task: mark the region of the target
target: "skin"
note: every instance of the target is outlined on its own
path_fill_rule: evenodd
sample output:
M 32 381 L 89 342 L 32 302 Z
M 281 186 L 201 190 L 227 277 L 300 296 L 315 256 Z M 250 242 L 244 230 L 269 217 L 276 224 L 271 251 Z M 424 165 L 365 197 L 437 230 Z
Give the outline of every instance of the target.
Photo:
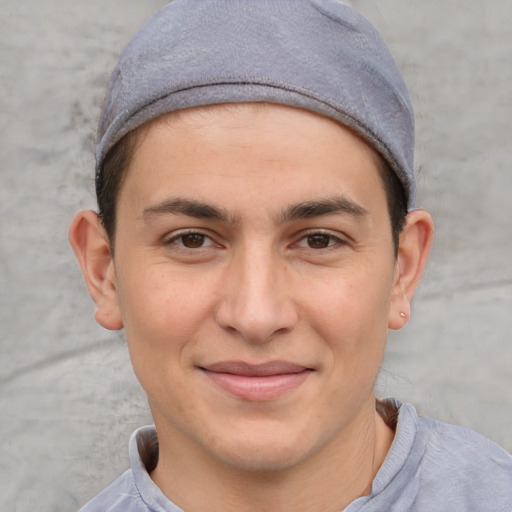
M 146 391 L 159 436 L 161 458 L 151 477 L 168 497 L 186 511 L 212 510 L 340 510 L 357 497 L 367 493 L 394 437 L 375 410 L 374 385 L 384 353 L 388 328 L 400 329 L 409 317 L 410 303 L 424 267 L 433 236 L 431 216 L 419 210 L 410 213 L 395 257 L 385 193 L 373 149 L 348 129 L 322 116 L 284 106 L 239 105 L 228 108 L 193 109 L 164 117 L 150 124 L 141 135 L 119 196 L 115 257 L 97 215 L 89 210 L 77 214 L 70 229 L 70 239 L 97 307 L 96 320 L 107 329 L 124 328 L 135 373 Z M 244 375 L 227 375 L 227 369 L 242 367 Z M 258 374 L 263 365 L 266 375 L 247 376 L 247 367 Z

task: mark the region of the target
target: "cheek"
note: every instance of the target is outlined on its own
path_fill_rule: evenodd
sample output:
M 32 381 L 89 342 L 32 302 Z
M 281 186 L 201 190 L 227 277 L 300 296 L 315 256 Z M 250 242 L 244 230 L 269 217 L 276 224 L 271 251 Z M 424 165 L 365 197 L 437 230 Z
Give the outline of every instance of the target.
M 376 267 L 372 269 L 365 269 L 359 270 L 345 269 L 332 273 L 321 280 L 311 280 L 304 288 L 307 292 L 308 299 L 317 312 L 324 312 L 326 318 L 333 322 L 345 320 L 349 323 L 353 323 L 354 327 L 358 326 L 356 319 L 363 316 L 370 320 L 380 321 L 382 316 L 387 317 L 392 291 L 392 273 Z
M 200 273 L 182 272 L 174 269 L 170 269 L 166 263 L 148 264 L 140 264 L 123 270 L 118 277 L 118 297 L 125 328 L 132 328 L 138 331 L 147 330 L 156 330 L 167 325 L 186 325 L 187 321 L 193 322 L 193 316 L 201 316 L 211 295 L 208 291 L 208 286 Z M 170 334 L 180 332 L 175 328 L 167 333 Z
M 390 273 L 378 264 L 372 268 L 339 270 L 321 280 L 313 280 L 309 283 L 307 299 L 309 306 L 304 308 L 308 323 L 328 342 L 335 356 L 352 361 L 364 360 L 375 355 L 377 359 L 381 356 L 387 336 L 388 315 L 390 306 L 392 277 Z
M 209 309 L 209 297 L 204 288 L 193 278 L 175 273 L 166 272 L 165 265 L 154 265 L 142 273 L 139 266 L 137 272 L 119 272 L 118 289 L 119 303 L 129 349 L 135 371 L 138 375 L 149 367 L 149 373 L 168 371 L 179 363 L 186 347 L 193 344 L 194 334 Z

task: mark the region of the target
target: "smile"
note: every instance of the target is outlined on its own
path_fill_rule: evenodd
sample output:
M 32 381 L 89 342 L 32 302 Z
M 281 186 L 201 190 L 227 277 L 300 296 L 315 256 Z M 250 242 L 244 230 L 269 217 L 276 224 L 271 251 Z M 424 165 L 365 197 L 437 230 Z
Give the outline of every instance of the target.
M 217 363 L 200 368 L 209 380 L 217 387 L 240 399 L 248 401 L 268 401 L 277 399 L 300 386 L 314 371 L 310 368 L 284 361 L 273 361 L 268 363 L 253 365 L 238 361 L 230 361 Z

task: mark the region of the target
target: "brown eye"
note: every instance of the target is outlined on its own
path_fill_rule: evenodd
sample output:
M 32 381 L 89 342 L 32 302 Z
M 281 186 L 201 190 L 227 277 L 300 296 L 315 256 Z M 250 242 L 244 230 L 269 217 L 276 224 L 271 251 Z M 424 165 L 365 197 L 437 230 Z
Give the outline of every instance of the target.
M 315 249 L 320 249 L 327 248 L 331 243 L 332 237 L 328 235 L 324 234 L 315 234 L 307 236 L 307 243 L 310 248 Z
M 193 249 L 203 247 L 205 240 L 206 236 L 199 233 L 192 233 L 184 235 L 180 237 L 183 246 L 187 248 Z

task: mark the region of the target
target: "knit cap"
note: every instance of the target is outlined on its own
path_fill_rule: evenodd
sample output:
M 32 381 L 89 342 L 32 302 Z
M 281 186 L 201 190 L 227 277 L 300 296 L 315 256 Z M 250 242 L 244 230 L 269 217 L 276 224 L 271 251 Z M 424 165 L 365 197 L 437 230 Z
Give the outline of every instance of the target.
M 97 190 L 100 186 L 103 161 L 108 152 L 124 135 L 154 118 L 179 109 L 215 104 L 242 102 L 266 102 L 287 105 L 312 111 L 336 120 L 354 130 L 382 155 L 399 178 L 405 190 L 409 209 L 413 207 L 415 198 L 414 157 L 414 117 L 412 103 L 400 72 L 385 42 L 370 22 L 351 7 L 337 0 L 174 0 L 163 8 L 142 27 L 123 51 L 111 78 L 99 123 L 96 163 Z

